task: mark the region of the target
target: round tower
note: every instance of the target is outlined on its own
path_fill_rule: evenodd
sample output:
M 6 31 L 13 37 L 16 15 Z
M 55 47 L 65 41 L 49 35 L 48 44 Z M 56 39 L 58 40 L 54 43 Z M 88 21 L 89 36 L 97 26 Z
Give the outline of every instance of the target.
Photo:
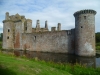
M 82 11 L 78 11 L 74 13 L 75 21 L 75 54 L 81 56 L 95 56 L 95 17 L 96 11 L 92 10 L 80 10 Z

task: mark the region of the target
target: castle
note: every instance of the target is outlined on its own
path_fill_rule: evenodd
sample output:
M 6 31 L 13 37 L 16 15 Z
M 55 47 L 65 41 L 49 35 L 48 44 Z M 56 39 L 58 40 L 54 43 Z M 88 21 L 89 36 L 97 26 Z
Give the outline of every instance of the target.
M 81 10 L 74 13 L 75 21 L 75 28 L 70 30 L 61 30 L 61 23 L 58 23 L 57 29 L 56 31 L 56 27 L 51 27 L 51 31 L 49 31 L 48 27 L 48 23 L 49 22 L 45 21 L 45 26 L 44 28 L 40 28 L 40 22 L 38 19 L 36 23 L 36 28 L 32 28 L 32 20 L 30 19 L 26 19 L 25 16 L 21 16 L 18 14 L 9 16 L 9 14 L 7 11 L 5 15 L 5 20 L 3 20 L 3 49 L 11 49 L 19 51 L 22 50 L 31 51 L 29 52 L 34 51 L 47 52 L 60 53 L 64 53 L 75 54 L 81 56 L 95 56 L 95 17 L 96 11 L 90 9 L 88 10 Z

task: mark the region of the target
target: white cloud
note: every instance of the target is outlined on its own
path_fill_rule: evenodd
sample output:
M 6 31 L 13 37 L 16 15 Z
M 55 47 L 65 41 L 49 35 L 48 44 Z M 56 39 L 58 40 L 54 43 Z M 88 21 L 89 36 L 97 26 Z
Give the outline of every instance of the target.
M 36 24 L 36 20 L 39 19 L 41 24 L 41 27 L 44 27 L 44 24 L 45 20 L 48 20 L 49 27 L 53 26 L 57 26 L 57 24 L 59 21 L 62 25 L 62 29 L 70 29 L 75 27 L 75 25 L 73 13 L 79 10 L 86 9 L 93 9 L 97 11 L 96 20 L 96 32 L 100 32 L 99 18 L 100 14 L 99 11 L 100 13 L 100 0 L 85 0 L 87 1 L 83 0 L 4 0 L 0 1 L 1 4 L 0 5 L 1 12 L 0 13 L 0 21 L 1 23 L 3 19 L 4 20 L 5 11 L 6 13 L 7 11 L 11 14 L 9 15 L 13 15 L 17 13 L 18 13 L 22 15 L 25 15 L 27 19 L 28 18 L 29 18 L 33 20 L 33 26 L 34 28 Z M 1 24 L 0 27 L 1 28 L 2 28 Z

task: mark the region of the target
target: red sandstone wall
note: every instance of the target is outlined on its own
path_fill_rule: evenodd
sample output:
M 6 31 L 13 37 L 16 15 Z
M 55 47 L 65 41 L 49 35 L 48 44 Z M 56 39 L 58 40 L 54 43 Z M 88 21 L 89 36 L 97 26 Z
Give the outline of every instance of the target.
M 20 22 L 16 22 L 15 25 L 15 35 L 14 48 L 17 49 L 21 49 L 21 39 L 22 41 L 21 36 L 23 32 L 23 28 L 21 20 Z

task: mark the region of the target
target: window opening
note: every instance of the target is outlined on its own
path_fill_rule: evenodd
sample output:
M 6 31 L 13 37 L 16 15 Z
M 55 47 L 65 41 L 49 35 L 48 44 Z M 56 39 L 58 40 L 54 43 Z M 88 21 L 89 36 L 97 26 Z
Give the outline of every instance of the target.
M 36 40 L 36 36 L 35 35 L 34 40 Z
M 9 36 L 6 38 L 9 39 Z
M 25 30 L 27 30 L 27 27 L 25 27 Z
M 83 28 L 83 26 L 80 27 Z
M 8 32 L 10 32 L 10 29 L 8 29 Z

